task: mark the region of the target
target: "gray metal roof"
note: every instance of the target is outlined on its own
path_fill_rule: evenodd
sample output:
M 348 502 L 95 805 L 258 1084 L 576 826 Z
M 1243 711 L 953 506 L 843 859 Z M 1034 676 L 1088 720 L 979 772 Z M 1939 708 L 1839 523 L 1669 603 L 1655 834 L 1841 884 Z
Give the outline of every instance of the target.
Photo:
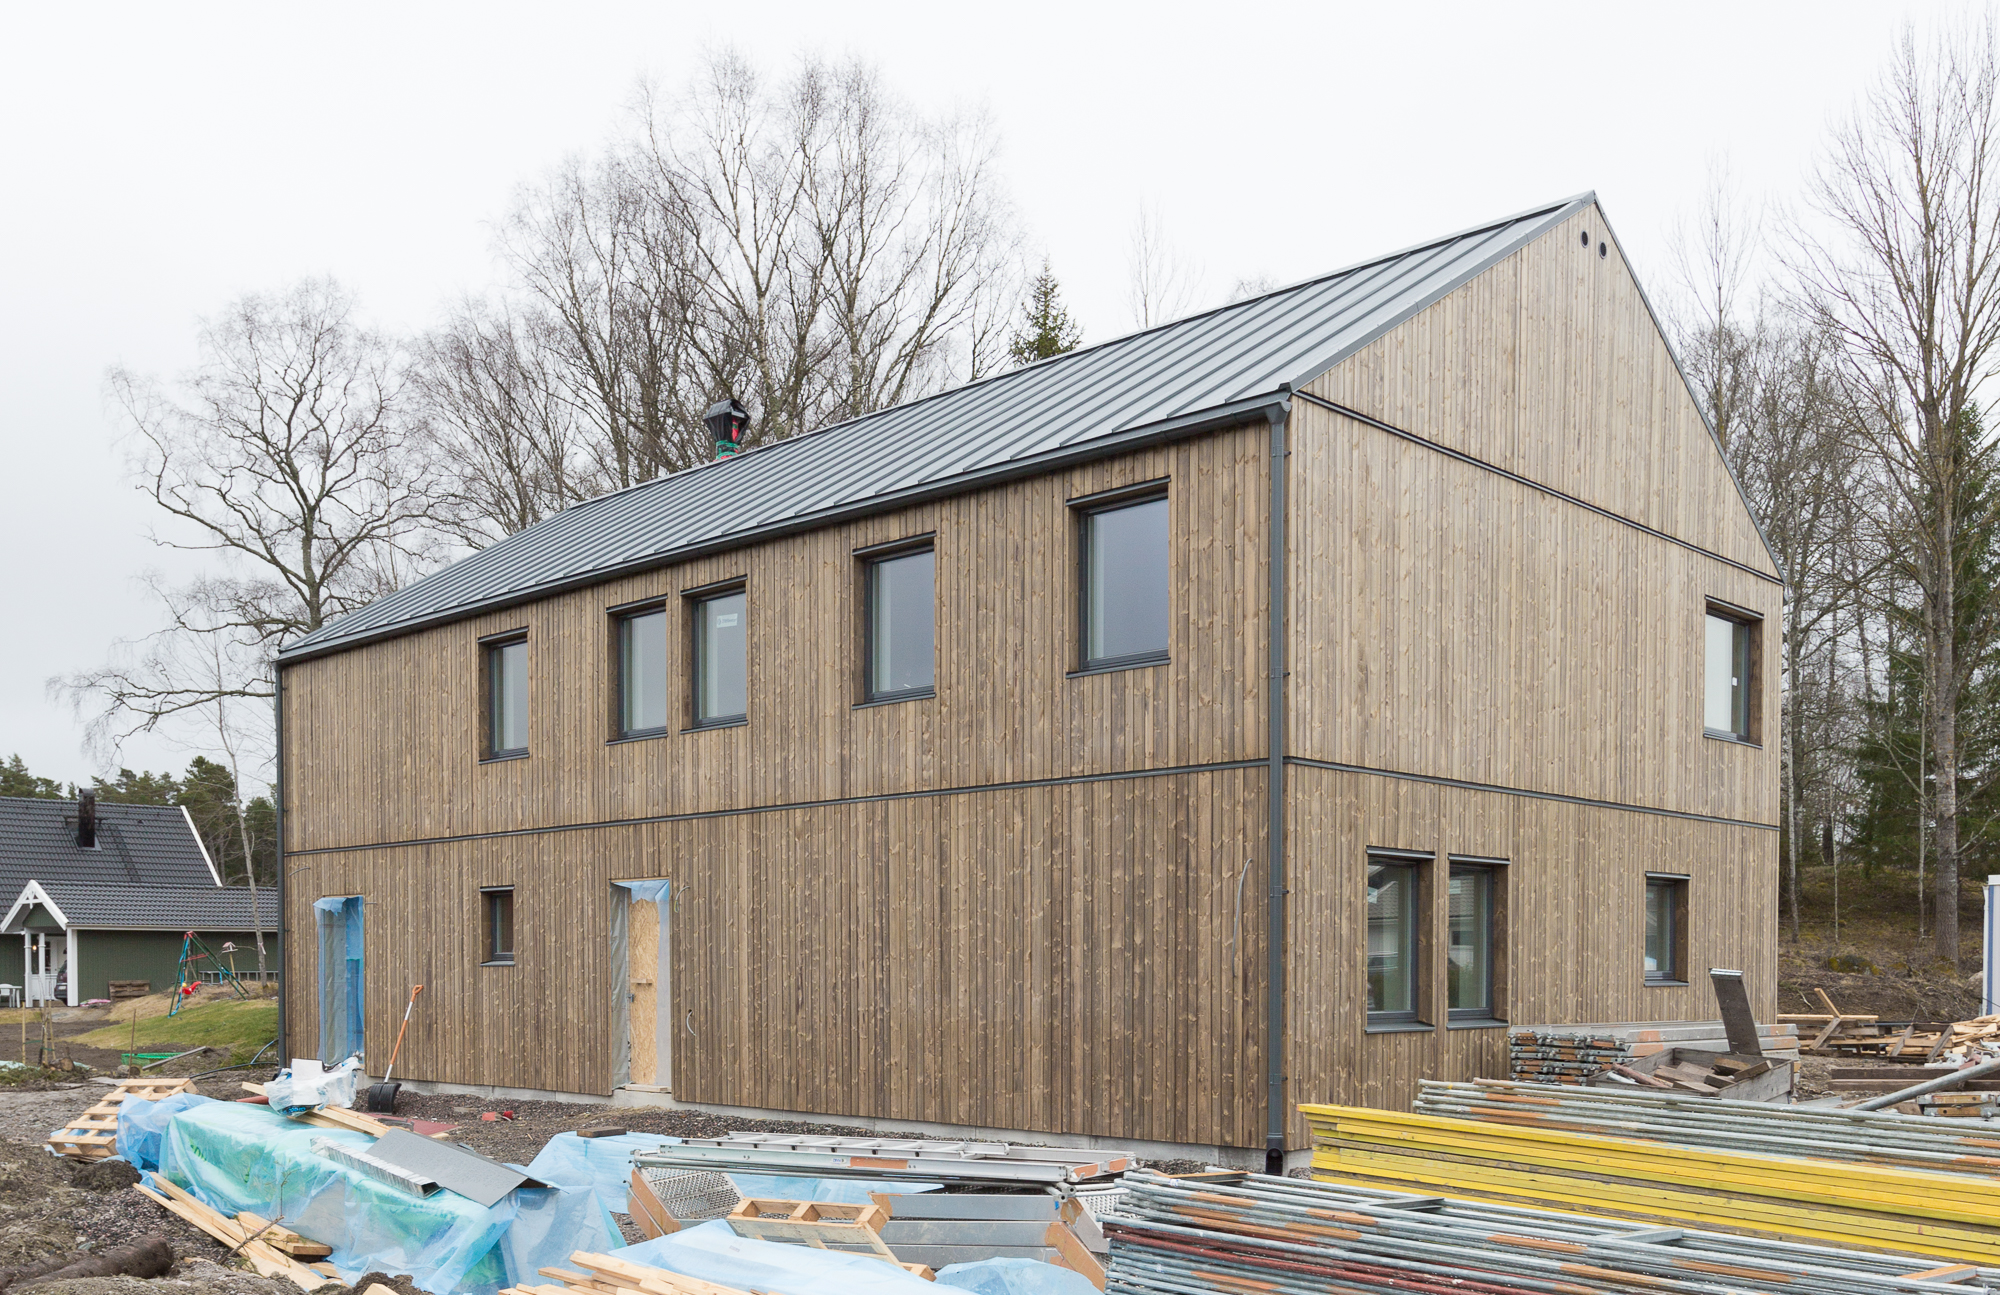
M 1595 200 L 1584 194 L 1279 290 L 1074 352 L 576 505 L 289 644 L 280 657 L 295 660 L 763 538 L 1104 454 L 1180 430 L 1247 415 L 1311 380 Z
M 259 889 L 257 910 L 252 910 L 249 889 L 240 886 L 220 887 L 211 882 L 204 886 L 151 886 L 107 887 L 43 881 L 40 886 L 71 927 L 129 930 L 162 930 L 236 933 L 256 930 L 255 911 L 261 910 L 265 930 L 276 931 L 278 913 L 275 890 Z M 5 897 L 5 903 L 12 908 L 25 888 Z
M 31 879 L 47 886 L 62 885 L 109 891 L 137 887 L 217 888 L 216 877 L 183 808 L 100 802 L 97 807 L 97 848 L 87 850 L 76 845 L 76 801 L 0 797 L 0 905 L 11 904 Z

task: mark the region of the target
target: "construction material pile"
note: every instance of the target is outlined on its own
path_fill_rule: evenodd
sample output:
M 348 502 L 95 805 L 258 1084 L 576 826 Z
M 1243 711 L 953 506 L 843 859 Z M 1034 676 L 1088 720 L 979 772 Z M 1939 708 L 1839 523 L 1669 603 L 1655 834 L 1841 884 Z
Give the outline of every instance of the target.
M 2000 1290 L 2000 1271 L 1706 1232 L 1667 1229 L 1549 1211 L 1248 1174 L 1235 1183 L 1191 1183 L 1142 1171 L 1127 1176 L 1128 1197 L 1120 1213 L 1105 1218 L 1113 1249 L 1106 1290 L 1121 1293 L 1405 1291 L 1482 1295 L 1516 1295 L 1520 1292 L 1672 1292 L 1837 1295 L 1898 1292 L 1969 1293 Z
M 1509 1032 L 1509 1077 L 1532 1082 L 1580 1084 L 1608 1069 L 1636 1066 L 1677 1049 L 1726 1053 L 1728 1048 L 1725 1026 L 1718 1022 L 1629 1023 L 1526 1027 Z M 1794 1026 L 1782 1023 L 1758 1027 L 1758 1040 L 1763 1055 L 1776 1061 L 1796 1059 L 1798 1044 Z
M 1878 1014 L 1843 1012 L 1822 988 L 1812 991 L 1820 1011 L 1782 1014 L 1776 1019 L 1801 1030 L 1801 1050 L 1808 1055 L 1833 1056 L 1924 1064 L 1944 1062 L 1956 1064 L 1982 1057 L 1990 1050 L 2000 1049 L 2000 1015 L 1986 1015 L 1954 1022 L 1883 1022 Z
M 1426 1085 L 1426 1102 L 1473 1118 L 1318 1105 L 1301 1106 L 1313 1129 L 1313 1174 L 1322 1180 L 1396 1191 L 1435 1191 L 1541 1207 L 1589 1209 L 1594 1212 L 1848 1247 L 1880 1249 L 1988 1264 L 2000 1263 L 2000 1186 L 1986 1157 L 1975 1157 L 1974 1172 L 1944 1172 L 1930 1149 L 1900 1144 L 1901 1132 L 1874 1134 L 1877 1126 L 1899 1130 L 1918 1123 L 1908 1118 L 1766 1107 L 1768 1137 L 1737 1128 L 1700 1133 L 1700 1127 L 1757 1117 L 1750 1105 L 1703 1098 L 1696 1119 L 1674 1121 L 1674 1141 L 1639 1138 L 1612 1115 L 1582 1131 L 1540 1123 L 1542 1113 L 1483 1096 L 1488 1086 Z M 1551 1086 L 1491 1085 L 1555 1102 L 1573 1091 Z M 1681 1099 L 1623 1092 L 1621 1103 L 1672 1103 Z M 1831 1138 L 1814 1138 L 1821 1116 L 1842 1121 Z M 1666 1107 L 1645 1106 L 1664 1128 Z
M 115 1138 L 121 1106 L 127 1101 L 157 1101 L 180 1093 L 197 1091 L 191 1079 L 127 1079 L 119 1082 L 99 1101 L 90 1106 L 62 1128 L 52 1132 L 45 1143 L 54 1154 L 76 1160 L 89 1161 L 108 1158 L 116 1154 Z

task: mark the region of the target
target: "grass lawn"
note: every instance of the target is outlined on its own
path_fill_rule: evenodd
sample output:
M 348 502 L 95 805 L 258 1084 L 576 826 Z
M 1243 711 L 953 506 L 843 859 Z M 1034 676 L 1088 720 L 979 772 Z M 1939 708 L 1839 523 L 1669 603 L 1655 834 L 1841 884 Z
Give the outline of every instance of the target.
M 126 1051 L 165 1051 L 154 1044 L 177 1043 L 187 1048 L 207 1045 L 231 1049 L 231 1062 L 246 1061 L 277 1034 L 278 1003 L 273 998 L 247 1000 L 225 1000 L 193 1006 L 175 1016 L 153 1016 L 137 1021 L 135 1048 L 133 1026 L 128 1023 L 115 1023 L 75 1037 L 73 1041 L 89 1046 Z

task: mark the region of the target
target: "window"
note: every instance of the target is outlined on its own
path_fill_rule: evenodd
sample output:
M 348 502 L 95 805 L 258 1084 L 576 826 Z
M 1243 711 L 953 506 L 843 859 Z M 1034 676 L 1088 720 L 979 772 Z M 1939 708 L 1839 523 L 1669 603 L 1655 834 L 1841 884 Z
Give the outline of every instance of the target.
M 1648 983 L 1680 984 L 1686 981 L 1687 878 L 1679 876 L 1648 876 L 1646 883 L 1645 901 L 1644 976 Z
M 488 695 L 486 757 L 491 758 L 526 756 L 528 747 L 528 712 L 527 641 L 523 637 L 506 641 L 489 644 L 485 649 L 485 669 Z
M 1420 955 L 1421 861 L 1369 856 L 1367 896 L 1368 921 L 1367 976 L 1367 1009 L 1369 1024 L 1418 1021 L 1419 1011 L 1419 959 Z
M 1453 861 L 1450 868 L 1448 904 L 1447 986 L 1449 1014 L 1454 1019 L 1493 1019 L 1496 1015 L 1496 982 L 1499 869 L 1491 866 Z
M 746 592 L 741 589 L 700 599 L 695 604 L 695 726 L 714 726 L 745 722 L 747 714 L 747 617 Z
M 876 700 L 932 694 L 934 684 L 935 597 L 934 593 L 935 553 L 927 548 L 868 561 L 866 568 L 866 621 L 867 699 Z
M 659 607 L 619 617 L 617 625 L 619 699 L 617 731 L 620 737 L 663 732 L 668 725 L 666 663 L 667 613 Z
M 1752 741 L 1752 681 L 1754 625 L 1710 612 L 1705 616 L 1704 728 L 1709 733 Z
M 1113 668 L 1164 661 L 1167 657 L 1169 612 L 1169 543 L 1167 498 L 1160 497 L 1109 507 L 1084 514 L 1085 584 L 1083 603 L 1085 669 Z
M 514 892 L 512 888 L 489 888 L 481 891 L 484 906 L 485 944 L 485 962 L 489 964 L 511 964 L 514 960 Z

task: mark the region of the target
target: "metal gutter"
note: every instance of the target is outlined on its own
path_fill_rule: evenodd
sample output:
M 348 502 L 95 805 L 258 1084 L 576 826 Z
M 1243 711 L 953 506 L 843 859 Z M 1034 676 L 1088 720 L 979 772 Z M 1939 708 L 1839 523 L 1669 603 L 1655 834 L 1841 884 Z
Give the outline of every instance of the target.
M 274 663 L 275 780 L 274 795 L 275 860 L 279 949 L 279 986 L 276 1040 L 279 1053 L 278 1063 L 283 1067 L 291 1055 L 287 1045 L 287 1002 L 291 988 L 288 966 L 291 952 L 287 929 L 286 890 L 285 817 L 286 791 L 285 768 L 284 681 L 282 664 Z M 254 882 L 254 859 L 247 861 Z M 261 923 L 257 913 L 252 911 L 252 920 Z
M 1088 441 L 863 500 L 849 502 L 676 549 L 667 550 L 514 591 L 506 596 L 471 602 L 348 637 L 307 643 L 280 652 L 279 660 L 290 665 L 367 644 L 537 601 L 570 591 L 787 536 L 951 496 L 1249 422 L 1272 405 L 1289 401 L 1289 389 L 1281 383 L 1278 389 Z
M 1286 574 L 1289 555 L 1287 532 L 1287 426 L 1290 398 L 1267 409 L 1270 441 L 1270 481 L 1267 556 L 1268 573 L 1267 780 L 1267 854 L 1268 858 L 1266 1026 L 1269 1070 L 1267 1104 L 1266 1173 L 1282 1176 L 1285 1171 L 1286 1129 L 1285 1023 L 1286 943 L 1286 756 L 1288 603 Z

